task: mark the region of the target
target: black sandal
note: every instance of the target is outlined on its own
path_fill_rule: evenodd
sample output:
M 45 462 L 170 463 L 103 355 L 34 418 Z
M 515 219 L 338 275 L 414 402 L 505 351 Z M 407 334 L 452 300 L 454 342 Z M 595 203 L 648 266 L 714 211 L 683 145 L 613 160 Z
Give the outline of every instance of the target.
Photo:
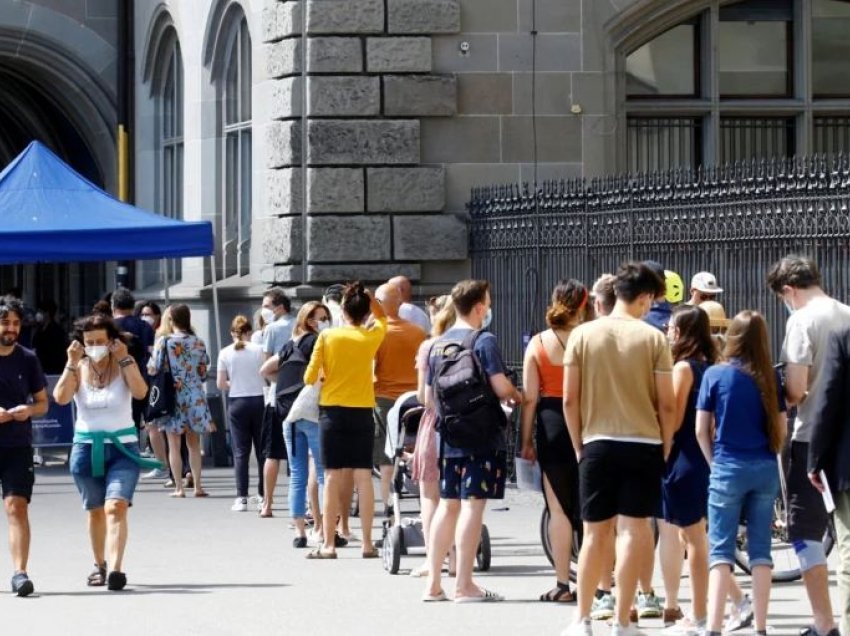
M 107 584 L 109 591 L 118 591 L 123 590 L 127 582 L 127 578 L 125 573 L 117 571 L 113 571 L 108 574 Z
M 538 599 L 542 602 L 548 602 L 571 603 L 576 601 L 575 595 L 571 591 L 568 583 L 557 582 L 557 587 L 541 595 Z
M 308 548 L 308 541 L 306 536 L 302 536 L 300 537 L 295 537 L 293 540 L 293 547 L 297 549 Z
M 95 564 L 95 568 L 87 578 L 87 586 L 104 586 L 106 583 L 107 575 L 106 562 L 102 565 Z

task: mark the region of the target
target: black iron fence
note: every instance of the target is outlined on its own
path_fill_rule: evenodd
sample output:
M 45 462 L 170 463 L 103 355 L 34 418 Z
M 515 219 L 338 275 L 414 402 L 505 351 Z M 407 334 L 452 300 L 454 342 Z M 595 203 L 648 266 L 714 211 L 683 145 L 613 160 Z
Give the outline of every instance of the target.
M 546 182 L 534 189 L 527 183 L 474 188 L 468 208 L 471 216 L 471 255 L 473 276 L 491 281 L 494 314 L 493 329 L 500 339 L 509 366 L 521 367 L 524 338 L 541 328 L 550 291 L 559 278 L 578 278 L 590 286 L 601 273 L 614 272 L 623 261 L 652 259 L 681 275 L 687 287 L 692 275 L 699 271 L 714 272 L 725 291 L 720 298 L 730 317 L 742 309 L 759 309 L 769 320 L 774 351 L 778 353 L 784 331 L 785 309 L 766 287 L 765 277 L 770 265 L 788 253 L 804 253 L 819 262 L 826 291 L 845 302 L 850 298 L 850 158 L 844 155 L 832 157 L 795 158 L 739 164 L 695 170 L 677 169 L 665 172 L 568 181 Z

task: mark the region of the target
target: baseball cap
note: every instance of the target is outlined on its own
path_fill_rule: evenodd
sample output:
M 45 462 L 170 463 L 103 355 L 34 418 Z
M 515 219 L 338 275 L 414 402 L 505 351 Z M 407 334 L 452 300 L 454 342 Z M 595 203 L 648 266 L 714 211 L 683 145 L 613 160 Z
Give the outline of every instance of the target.
M 669 303 L 674 304 L 682 302 L 684 295 L 684 284 L 681 278 L 676 272 L 669 270 L 665 270 L 665 275 L 666 299 Z
M 704 293 L 711 294 L 723 293 L 723 289 L 719 287 L 715 276 L 709 272 L 700 272 L 692 277 L 690 288 Z

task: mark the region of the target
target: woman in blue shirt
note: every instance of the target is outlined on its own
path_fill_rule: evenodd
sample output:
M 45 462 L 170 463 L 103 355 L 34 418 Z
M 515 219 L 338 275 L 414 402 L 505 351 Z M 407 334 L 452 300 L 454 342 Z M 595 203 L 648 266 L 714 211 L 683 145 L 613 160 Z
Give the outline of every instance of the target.
M 774 501 L 780 491 L 777 455 L 782 449 L 786 433 L 785 405 L 770 357 L 766 323 L 762 315 L 754 311 L 743 311 L 734 318 L 727 333 L 724 351 L 725 363 L 709 368 L 704 375 L 697 403 L 697 438 L 711 469 L 708 506 L 709 562 L 708 636 L 720 635 L 725 601 L 734 564 L 734 551 L 739 522 L 742 517 L 746 520 L 749 559 L 752 567 L 754 618 L 756 634 L 765 634 L 771 579 L 771 527 Z

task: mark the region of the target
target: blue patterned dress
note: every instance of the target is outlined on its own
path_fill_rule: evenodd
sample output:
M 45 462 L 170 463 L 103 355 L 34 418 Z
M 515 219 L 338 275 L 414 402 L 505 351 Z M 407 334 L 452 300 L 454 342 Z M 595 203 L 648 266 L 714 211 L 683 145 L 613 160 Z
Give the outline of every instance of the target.
M 174 378 L 176 391 L 176 405 L 174 415 L 158 420 L 157 425 L 165 432 L 177 434 L 190 430 L 199 434 L 209 432 L 212 422 L 211 414 L 207 403 L 205 382 L 210 361 L 204 342 L 196 336 L 185 334 L 174 334 L 167 337 L 168 345 L 169 361 Z M 150 364 L 150 369 L 153 374 L 160 369 L 164 362 L 164 347 L 165 337 L 159 337 L 156 342 Z

